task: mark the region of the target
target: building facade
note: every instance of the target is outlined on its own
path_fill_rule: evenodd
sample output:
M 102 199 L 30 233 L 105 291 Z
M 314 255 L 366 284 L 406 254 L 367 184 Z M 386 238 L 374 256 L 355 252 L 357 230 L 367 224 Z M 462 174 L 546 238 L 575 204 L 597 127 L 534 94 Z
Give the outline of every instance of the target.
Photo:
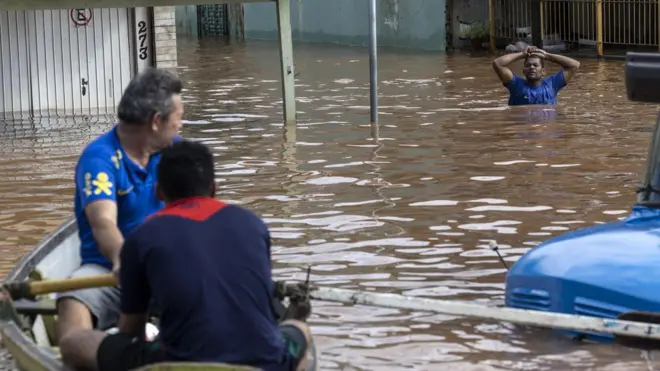
M 0 117 L 35 116 L 63 116 L 113 113 L 124 89 L 136 72 L 149 66 L 173 68 L 177 65 L 175 17 L 174 7 L 157 7 L 153 8 L 119 8 L 32 10 L 0 10 Z
M 350 45 L 367 45 L 369 38 L 369 22 L 368 5 L 367 1 L 343 0 L 292 0 L 291 12 L 292 32 L 295 41 L 310 42 L 326 42 Z M 377 0 L 378 40 L 380 46 L 408 47 L 429 50 L 446 50 L 446 37 L 445 0 Z M 255 39 L 277 39 L 277 21 L 274 15 L 275 4 L 271 3 L 244 3 L 244 23 L 245 37 Z

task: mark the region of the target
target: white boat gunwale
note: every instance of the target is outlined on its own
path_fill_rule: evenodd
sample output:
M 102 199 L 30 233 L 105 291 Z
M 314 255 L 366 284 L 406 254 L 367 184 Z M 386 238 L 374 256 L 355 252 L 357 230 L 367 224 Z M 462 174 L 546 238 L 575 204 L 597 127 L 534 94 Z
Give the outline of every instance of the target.
M 36 268 L 39 263 L 49 254 L 59 247 L 61 243 L 72 235 L 77 233 L 77 224 L 74 217 L 70 217 L 54 231 L 49 234 L 43 239 L 29 252 L 21 258 L 15 266 L 5 277 L 5 281 L 21 281 L 29 279 L 31 274 Z
M 3 344 L 7 347 L 14 358 L 19 368 L 35 371 L 46 370 L 69 370 L 55 357 L 55 353 L 49 354 L 24 332 L 21 327 L 8 312 L 4 311 L 0 316 L 0 332 Z M 68 238 L 77 232 L 76 218 L 70 217 L 65 222 L 39 242 L 32 250 L 22 257 L 12 270 L 5 277 L 5 281 L 21 281 L 29 279 L 31 274 L 36 268 L 39 262 L 43 260 L 46 256 L 54 251 Z

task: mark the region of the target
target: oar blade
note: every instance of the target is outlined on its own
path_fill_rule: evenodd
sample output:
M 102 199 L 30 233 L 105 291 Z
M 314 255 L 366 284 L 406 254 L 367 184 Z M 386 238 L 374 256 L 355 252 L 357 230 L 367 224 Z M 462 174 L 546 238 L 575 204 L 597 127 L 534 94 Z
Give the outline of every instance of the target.
M 649 350 L 660 349 L 660 340 L 644 338 L 616 335 L 615 338 L 615 342 L 628 347 Z M 656 312 L 631 311 L 620 314 L 617 319 L 621 320 L 647 323 L 660 324 L 660 313 Z

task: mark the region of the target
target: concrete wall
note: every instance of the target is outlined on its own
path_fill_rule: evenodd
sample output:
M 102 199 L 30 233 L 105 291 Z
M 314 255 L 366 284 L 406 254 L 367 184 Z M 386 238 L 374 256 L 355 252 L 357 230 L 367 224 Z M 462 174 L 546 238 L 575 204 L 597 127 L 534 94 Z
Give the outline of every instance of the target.
M 308 42 L 328 42 L 352 45 L 366 45 L 368 41 L 368 2 L 364 0 L 291 0 L 291 17 L 294 40 Z M 445 0 L 377 0 L 378 9 L 379 45 L 417 48 L 431 50 L 445 50 Z M 244 5 L 245 38 L 266 39 L 277 39 L 277 25 L 275 3 L 251 3 Z
M 156 56 L 155 57 L 155 63 L 157 68 L 173 68 L 177 67 L 176 27 L 175 14 L 175 6 L 165 6 L 163 7 L 153 7 L 154 19 L 154 32 L 155 38 L 154 42 Z
M 186 5 L 184 6 L 176 6 L 175 10 L 176 32 L 178 36 L 191 37 L 198 37 L 198 28 L 197 5 Z

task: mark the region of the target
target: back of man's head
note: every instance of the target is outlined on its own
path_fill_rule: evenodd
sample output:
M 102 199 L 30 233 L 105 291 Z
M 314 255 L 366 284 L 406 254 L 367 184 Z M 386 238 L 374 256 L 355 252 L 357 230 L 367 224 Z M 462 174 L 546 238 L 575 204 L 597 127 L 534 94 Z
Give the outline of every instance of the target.
M 213 197 L 215 192 L 214 181 L 215 176 L 213 155 L 209 148 L 202 143 L 183 140 L 161 151 L 161 158 L 158 168 L 158 186 L 160 194 L 166 202 L 172 202 L 191 197 Z
M 181 94 L 182 88 L 182 82 L 177 76 L 167 70 L 154 68 L 149 68 L 133 77 L 133 78 L 125 89 L 118 105 L 118 110 L 117 115 L 119 120 L 124 123 L 134 125 L 150 124 L 155 114 L 159 114 L 162 119 L 167 119 L 173 110 L 173 105 L 172 96 Z

